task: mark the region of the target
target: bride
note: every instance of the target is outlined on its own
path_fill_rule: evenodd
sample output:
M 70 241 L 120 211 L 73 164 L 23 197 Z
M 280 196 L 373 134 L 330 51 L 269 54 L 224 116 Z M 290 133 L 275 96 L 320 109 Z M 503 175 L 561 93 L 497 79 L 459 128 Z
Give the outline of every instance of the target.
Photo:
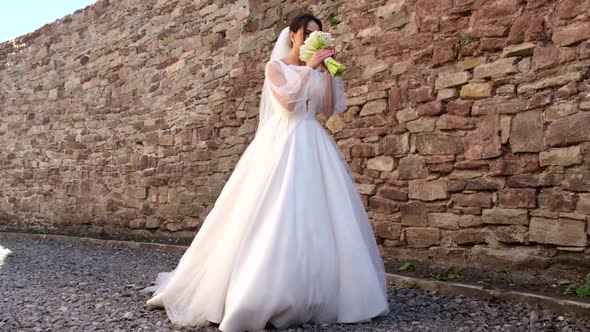
M 322 60 L 336 55 L 333 47 L 327 47 L 315 53 L 308 63 L 299 62 L 299 49 L 310 32 L 323 29 L 321 21 L 309 14 L 302 14 L 294 19 L 280 34 L 265 68 L 265 79 L 261 96 L 259 125 L 255 137 L 244 152 L 199 231 L 173 271 L 159 273 L 154 285 L 144 289 L 154 295 L 146 302 L 147 306 L 164 307 L 172 323 L 183 326 L 203 326 L 216 323 L 221 331 L 258 331 L 270 324 L 277 328 L 293 327 L 306 323 L 348 323 L 364 321 L 389 313 L 384 267 L 369 220 L 349 169 L 333 139 L 315 118 L 320 111 L 327 116 L 346 111 L 346 98 L 342 78 L 330 76 Z

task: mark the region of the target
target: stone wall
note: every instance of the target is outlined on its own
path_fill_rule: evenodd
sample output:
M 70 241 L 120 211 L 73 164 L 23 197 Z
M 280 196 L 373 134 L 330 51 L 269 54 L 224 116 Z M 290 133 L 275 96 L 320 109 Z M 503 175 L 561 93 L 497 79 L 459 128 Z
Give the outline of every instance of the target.
M 345 76 L 350 110 L 322 121 L 335 137 L 354 174 L 385 255 L 398 258 L 428 259 L 449 264 L 504 264 L 545 266 L 559 261 L 589 263 L 590 182 L 590 0 L 425 0 L 297 2 L 269 1 L 115 1 L 101 1 L 12 42 L 0 44 L 0 229 L 189 242 L 202 222 L 255 131 L 264 64 L 279 30 L 302 9 L 312 10 L 340 42 L 340 58 L 349 68 Z

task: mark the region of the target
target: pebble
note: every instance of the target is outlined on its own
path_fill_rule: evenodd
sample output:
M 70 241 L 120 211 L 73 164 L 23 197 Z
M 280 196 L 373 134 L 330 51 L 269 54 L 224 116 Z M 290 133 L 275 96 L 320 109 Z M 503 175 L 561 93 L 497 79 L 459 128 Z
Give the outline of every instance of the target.
M 215 325 L 198 329 L 174 326 L 166 315 L 165 310 L 146 308 L 144 304 L 150 295 L 140 291 L 154 280 L 158 272 L 173 270 L 182 254 L 158 250 L 140 249 L 83 243 L 75 244 L 49 240 L 23 240 L 0 238 L 0 245 L 13 251 L 0 268 L 0 331 L 123 331 L 151 332 L 218 331 Z M 402 289 L 391 286 L 389 290 L 390 314 L 368 322 L 352 324 L 307 324 L 282 331 L 302 332 L 321 331 L 391 332 L 424 331 L 590 331 L 590 321 L 541 310 L 531 306 L 515 305 L 495 300 L 478 300 L 462 296 L 450 296 L 414 289 Z M 275 328 L 267 331 L 281 331 Z

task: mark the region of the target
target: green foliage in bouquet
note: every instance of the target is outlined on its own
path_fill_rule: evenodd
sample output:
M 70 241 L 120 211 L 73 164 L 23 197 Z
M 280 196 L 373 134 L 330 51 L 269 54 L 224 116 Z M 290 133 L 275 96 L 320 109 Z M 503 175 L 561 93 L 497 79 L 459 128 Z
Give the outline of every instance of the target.
M 304 42 L 300 49 L 300 59 L 307 63 L 315 52 L 327 46 L 334 46 L 334 39 L 330 33 L 322 31 L 313 31 L 310 35 Z M 341 76 L 346 68 L 344 65 L 337 61 L 332 58 L 325 59 L 326 66 L 330 72 L 334 76 Z

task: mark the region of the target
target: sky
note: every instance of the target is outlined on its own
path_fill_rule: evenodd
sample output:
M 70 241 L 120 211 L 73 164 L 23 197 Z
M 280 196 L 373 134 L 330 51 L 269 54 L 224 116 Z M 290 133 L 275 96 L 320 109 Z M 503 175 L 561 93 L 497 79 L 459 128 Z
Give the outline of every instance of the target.
M 14 38 L 34 31 L 46 24 L 54 21 L 96 2 L 96 0 L 0 0 L 0 43 L 10 40 Z

